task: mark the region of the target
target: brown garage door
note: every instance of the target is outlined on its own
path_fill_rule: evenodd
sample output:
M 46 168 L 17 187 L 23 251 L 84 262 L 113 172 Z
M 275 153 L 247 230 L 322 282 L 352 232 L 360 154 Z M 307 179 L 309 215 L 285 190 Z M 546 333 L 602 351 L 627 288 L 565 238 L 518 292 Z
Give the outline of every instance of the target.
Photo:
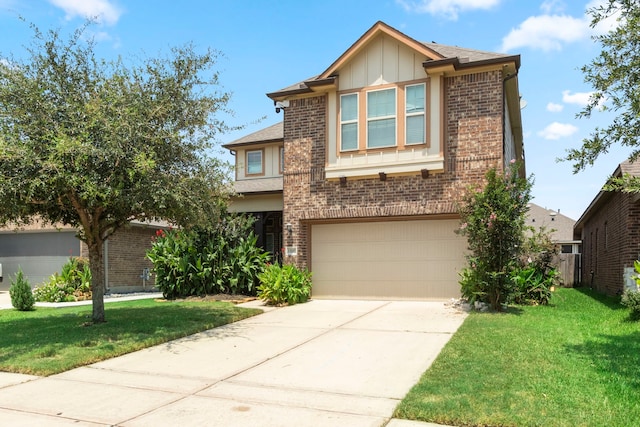
M 466 240 L 453 232 L 459 224 L 459 220 L 415 220 L 411 221 L 398 221 L 328 224 L 313 224 L 311 238 L 311 266 L 313 273 L 313 296 L 320 298 L 417 299 L 446 299 L 460 296 L 458 273 L 465 263 Z

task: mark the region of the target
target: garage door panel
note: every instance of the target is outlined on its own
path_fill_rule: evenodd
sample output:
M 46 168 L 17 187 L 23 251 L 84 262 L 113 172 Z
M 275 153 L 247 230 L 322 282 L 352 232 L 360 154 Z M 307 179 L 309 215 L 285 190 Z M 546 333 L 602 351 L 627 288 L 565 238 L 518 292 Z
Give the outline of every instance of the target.
M 321 224 L 312 226 L 311 263 L 313 274 L 313 296 L 323 298 L 356 298 L 445 299 L 459 296 L 458 271 L 464 266 L 466 246 L 466 240 L 453 232 L 458 225 L 458 220 L 417 220 L 411 221 L 370 222 L 363 223 Z

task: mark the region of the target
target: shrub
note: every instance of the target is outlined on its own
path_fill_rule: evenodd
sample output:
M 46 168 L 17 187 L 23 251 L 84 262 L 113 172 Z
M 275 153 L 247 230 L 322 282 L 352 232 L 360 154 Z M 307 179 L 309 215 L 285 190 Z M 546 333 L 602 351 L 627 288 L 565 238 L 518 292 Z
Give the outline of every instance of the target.
M 624 306 L 628 307 L 631 311 L 631 315 L 632 319 L 636 320 L 640 320 L 640 291 L 627 289 L 622 293 L 621 302 Z
M 466 194 L 459 209 L 461 224 L 458 233 L 467 237 L 469 252 L 467 269 L 474 270 L 463 273 L 461 285 L 462 296 L 470 300 L 477 300 L 489 303 L 493 310 L 502 310 L 502 303 L 507 301 L 514 286 L 510 277 L 512 271 L 519 266 L 519 258 L 524 240 L 525 218 L 530 198 L 531 182 L 519 176 L 519 164 L 513 161 L 503 175 L 494 168 L 489 170 L 485 176 L 486 182 L 484 188 L 480 191 L 474 189 Z
M 551 286 L 555 285 L 557 275 L 557 271 L 553 269 L 545 273 L 534 265 L 530 265 L 524 268 L 517 269 L 512 272 L 511 278 L 514 284 L 514 288 L 512 294 L 510 295 L 509 302 L 524 305 L 544 305 L 548 304 L 551 297 Z
M 243 216 L 223 214 L 219 220 L 209 228 L 196 228 L 188 230 L 159 230 L 147 255 L 153 264 L 156 277 L 156 285 L 166 299 L 222 293 L 235 293 L 255 295 L 258 282 L 258 275 L 270 259 L 269 254 L 257 246 L 257 238 L 252 231 L 252 220 Z
M 259 276 L 261 285 L 258 288 L 258 297 L 271 305 L 280 305 L 287 304 L 291 305 L 305 302 L 309 299 L 311 292 L 311 273 L 304 269 L 300 270 L 295 265 L 291 264 L 280 265 L 278 264 L 269 264 Z
M 55 273 L 49 277 L 49 281 L 34 289 L 33 293 L 36 301 L 49 302 L 68 302 L 91 299 L 91 274 L 88 261 L 84 258 L 78 257 L 71 257 L 63 266 L 60 273 Z
M 19 268 L 14 278 L 11 282 L 10 288 L 9 290 L 12 306 L 18 310 L 23 311 L 28 311 L 32 310 L 35 303 L 35 300 L 29 282 L 24 276 L 21 268 Z

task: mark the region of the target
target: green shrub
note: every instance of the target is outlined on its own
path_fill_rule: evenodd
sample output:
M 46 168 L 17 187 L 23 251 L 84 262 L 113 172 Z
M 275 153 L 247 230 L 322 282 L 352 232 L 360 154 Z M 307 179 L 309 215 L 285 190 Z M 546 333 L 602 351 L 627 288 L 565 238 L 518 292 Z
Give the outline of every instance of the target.
M 306 302 L 310 298 L 312 284 L 311 279 L 311 273 L 304 269 L 300 270 L 295 265 L 291 264 L 280 265 L 278 264 L 269 264 L 259 276 L 261 285 L 258 288 L 258 297 L 263 300 L 268 304 L 273 305 L 294 304 Z
M 627 289 L 622 293 L 621 302 L 624 306 L 628 307 L 631 311 L 631 318 L 635 320 L 640 320 L 640 291 Z
M 35 300 L 29 282 L 24 276 L 21 268 L 19 268 L 14 278 L 11 282 L 10 288 L 9 290 L 12 306 L 18 310 L 23 311 L 28 311 L 32 310 L 35 303 Z
M 60 273 L 55 273 L 50 276 L 49 280 L 40 286 L 35 288 L 33 292 L 36 301 L 47 302 L 68 302 L 91 299 L 91 274 L 88 262 L 85 258 L 75 257 L 71 257 L 63 266 Z
M 524 268 L 517 269 L 512 272 L 511 278 L 514 284 L 514 289 L 509 298 L 509 302 L 522 305 L 544 305 L 548 304 L 551 297 L 551 287 L 555 285 L 558 272 L 554 269 L 544 272 L 535 265 L 530 265 Z
M 200 296 L 219 293 L 255 295 L 258 282 L 258 275 L 270 258 L 269 254 L 257 246 L 257 238 L 252 231 L 252 219 L 237 215 L 223 214 L 219 221 L 205 229 L 201 228 L 186 230 L 158 230 L 147 256 L 152 261 L 156 278 L 156 285 L 166 299 L 172 299 L 190 296 Z
M 465 195 L 459 208 L 461 223 L 458 233 L 467 238 L 469 252 L 467 269 L 474 270 L 463 273 L 461 291 L 463 297 L 489 303 L 492 309 L 501 311 L 503 303 L 507 301 L 514 285 L 509 274 L 518 267 L 524 239 L 525 221 L 532 183 L 528 180 L 520 177 L 520 163 L 512 162 L 503 174 L 495 168 L 490 169 L 485 176 L 486 183 L 482 189 L 472 189 Z

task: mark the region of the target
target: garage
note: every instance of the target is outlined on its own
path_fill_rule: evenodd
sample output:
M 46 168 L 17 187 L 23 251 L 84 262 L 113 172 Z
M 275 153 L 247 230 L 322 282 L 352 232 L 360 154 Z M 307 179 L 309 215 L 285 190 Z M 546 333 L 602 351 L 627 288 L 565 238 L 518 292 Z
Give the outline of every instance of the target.
M 62 266 L 67 262 L 70 256 L 80 256 L 80 242 L 75 235 L 75 231 L 54 231 L 50 232 L 28 232 L 0 234 L 0 263 L 2 267 L 3 280 L 0 284 L 0 290 L 9 290 L 10 282 L 14 277 L 20 266 L 25 276 L 29 281 L 32 287 L 38 286 L 52 274 L 60 271 Z
M 314 224 L 311 228 L 311 264 L 313 284 L 312 295 L 318 298 L 379 299 L 426 299 L 439 300 L 459 297 L 458 272 L 465 266 L 466 239 L 453 232 L 459 225 L 459 221 L 450 219 L 428 220 L 417 220 L 324 224 Z

